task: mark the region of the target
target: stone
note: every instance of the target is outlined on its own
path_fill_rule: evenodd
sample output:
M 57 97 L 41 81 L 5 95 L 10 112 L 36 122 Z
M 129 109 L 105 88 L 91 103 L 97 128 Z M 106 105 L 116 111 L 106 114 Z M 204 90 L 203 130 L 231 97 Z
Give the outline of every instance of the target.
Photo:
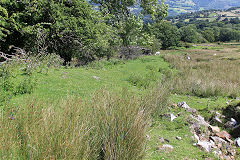
M 228 132 L 224 131 L 222 131 L 215 134 L 217 135 L 217 136 L 223 139 L 228 139 L 226 138 L 230 139 L 231 137 L 231 136 Z
M 161 143 L 164 143 L 165 141 L 163 137 L 160 137 L 159 139 Z
M 150 136 L 147 134 L 146 136 L 147 140 L 150 140 Z
M 211 126 L 210 124 L 209 128 L 211 132 L 215 133 L 220 132 L 220 128 L 216 126 Z
M 190 113 L 196 113 L 198 111 L 196 109 L 190 108 L 186 108 L 186 111 Z
M 214 120 L 219 123 L 222 124 L 222 122 L 219 117 L 215 117 Z
M 94 79 L 99 80 L 100 78 L 101 77 L 93 76 Z
M 161 53 L 159 51 L 154 54 L 156 55 L 160 55 Z
M 204 141 L 198 141 L 197 146 L 207 152 L 210 152 L 212 147 L 212 144 L 210 142 Z
M 231 118 L 230 121 L 226 122 L 224 125 L 225 128 L 229 128 L 230 129 L 234 128 L 237 124 L 237 121 L 233 118 Z
M 231 144 L 235 143 L 229 138 L 226 138 L 227 141 Z
M 218 145 L 219 144 L 227 144 L 227 142 L 223 139 L 219 137 L 215 136 L 211 136 L 210 139 L 214 141 L 214 143 Z
M 191 127 L 194 131 L 195 133 L 200 134 L 201 132 L 200 128 L 202 127 L 198 124 L 200 123 L 196 123 L 196 122 L 192 124 Z
M 166 152 L 171 151 L 175 148 L 171 145 L 167 144 L 163 144 L 163 145 L 157 147 L 156 150 L 161 151 L 165 151 Z
M 186 108 L 184 109 L 190 108 L 187 104 L 186 102 L 178 102 L 177 105 L 179 107 Z
M 240 138 L 236 138 L 238 139 L 235 139 L 234 144 L 238 147 L 240 147 Z
M 164 137 L 159 137 L 159 139 L 161 143 L 168 142 L 168 143 L 171 142 L 167 139 L 162 138 Z
M 178 136 L 175 138 L 178 140 L 182 140 L 182 138 Z
M 178 117 L 174 116 L 171 112 L 170 116 L 171 120 L 172 121 Z
M 199 115 L 197 116 L 195 116 L 191 115 L 191 117 L 197 121 L 200 125 L 204 125 L 204 126 L 208 127 L 210 124 L 205 121 L 203 117 Z

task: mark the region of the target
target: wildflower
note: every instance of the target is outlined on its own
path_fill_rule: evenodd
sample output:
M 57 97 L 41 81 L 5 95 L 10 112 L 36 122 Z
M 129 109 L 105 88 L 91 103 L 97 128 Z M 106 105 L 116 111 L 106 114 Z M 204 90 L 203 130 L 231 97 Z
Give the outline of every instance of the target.
M 13 120 L 13 116 L 11 114 L 7 117 L 11 120 Z

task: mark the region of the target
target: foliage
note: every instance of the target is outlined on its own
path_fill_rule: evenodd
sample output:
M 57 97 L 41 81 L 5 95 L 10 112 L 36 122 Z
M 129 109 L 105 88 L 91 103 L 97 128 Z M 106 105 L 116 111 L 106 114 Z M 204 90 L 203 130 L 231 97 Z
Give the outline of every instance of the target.
M 81 59 L 82 63 L 106 56 L 110 57 L 116 51 L 115 47 L 118 42 L 118 38 L 115 36 L 116 30 L 104 23 L 104 17 L 97 11 L 93 10 L 87 2 L 74 0 L 75 1 L 65 1 L 61 2 L 51 0 L 47 1 L 40 0 L 34 1 L 25 0 L 20 2 L 4 1 L 0 5 L 3 6 L 16 23 L 19 24 L 17 29 L 12 29 L 12 31 L 6 38 L 5 43 L 1 43 L 2 51 L 7 52 L 10 45 L 14 45 L 23 48 L 36 54 L 41 51 L 58 54 L 67 61 L 69 61 L 75 57 Z
M 198 40 L 198 36 L 197 32 L 196 27 L 192 25 L 193 26 L 188 25 L 190 26 L 181 27 L 180 30 L 181 40 L 185 42 L 192 43 L 197 43 L 199 39 Z
M 154 23 L 152 26 L 152 31 L 156 38 L 160 40 L 162 45 L 162 48 L 165 49 L 172 47 L 176 47 L 179 46 L 180 36 L 180 34 L 177 28 L 177 27 L 171 25 L 170 23 L 163 22 L 161 23 Z

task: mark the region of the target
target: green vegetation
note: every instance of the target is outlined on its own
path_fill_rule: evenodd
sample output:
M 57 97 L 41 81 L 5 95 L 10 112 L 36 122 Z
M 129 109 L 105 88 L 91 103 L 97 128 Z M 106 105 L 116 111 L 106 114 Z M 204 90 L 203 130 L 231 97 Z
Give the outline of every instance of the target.
M 206 120 L 210 120 L 216 111 L 230 115 L 239 120 L 238 103 L 225 106 L 225 102 L 240 97 L 239 67 L 240 59 L 239 48 L 236 44 L 240 39 L 239 25 L 237 19 L 207 22 L 195 20 L 187 20 L 170 23 L 163 20 L 167 14 L 167 7 L 162 0 L 160 5 L 157 0 L 133 1 L 135 0 L 114 1 L 110 3 L 106 1 L 62 0 L 63 1 L 25 0 L 20 1 L 4 0 L 0 3 L 0 100 L 1 147 L 0 159 L 90 159 L 109 160 L 160 159 L 195 159 L 214 158 L 214 154 L 202 151 L 192 145 L 196 141 L 192 136 L 189 126 L 193 121 L 192 114 L 201 114 Z M 175 104 L 182 101 L 186 101 L 194 111 L 190 113 Z M 172 150 L 162 150 L 161 145 L 168 143 L 174 146 Z M 142 11 L 136 14 L 131 9 L 138 4 Z M 178 116 L 174 121 L 170 121 L 171 114 Z M 186 5 L 194 5 L 191 0 Z M 206 128 L 200 128 L 204 133 Z M 97 5 L 98 9 L 92 9 Z M 233 132 L 234 138 L 237 133 Z M 224 44 L 229 41 L 233 43 Z

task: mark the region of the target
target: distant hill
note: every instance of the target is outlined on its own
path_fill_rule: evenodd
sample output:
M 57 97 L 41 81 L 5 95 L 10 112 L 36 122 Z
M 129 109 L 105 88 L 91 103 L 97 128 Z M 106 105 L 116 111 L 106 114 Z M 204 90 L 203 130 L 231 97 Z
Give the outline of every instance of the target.
M 167 17 L 166 20 L 170 21 L 174 23 L 180 22 L 184 22 L 189 23 L 187 22 L 193 23 L 197 21 L 215 22 L 219 22 L 222 21 L 228 23 L 239 24 L 240 22 L 240 7 L 233 7 L 226 10 L 213 9 L 209 10 L 205 10 L 193 12 L 176 15 Z
M 169 5 L 169 14 L 170 16 L 175 15 L 179 15 L 177 14 L 192 12 L 204 10 L 213 9 L 227 9 L 233 7 L 239 7 L 240 5 L 240 0 L 165 0 L 165 3 Z

